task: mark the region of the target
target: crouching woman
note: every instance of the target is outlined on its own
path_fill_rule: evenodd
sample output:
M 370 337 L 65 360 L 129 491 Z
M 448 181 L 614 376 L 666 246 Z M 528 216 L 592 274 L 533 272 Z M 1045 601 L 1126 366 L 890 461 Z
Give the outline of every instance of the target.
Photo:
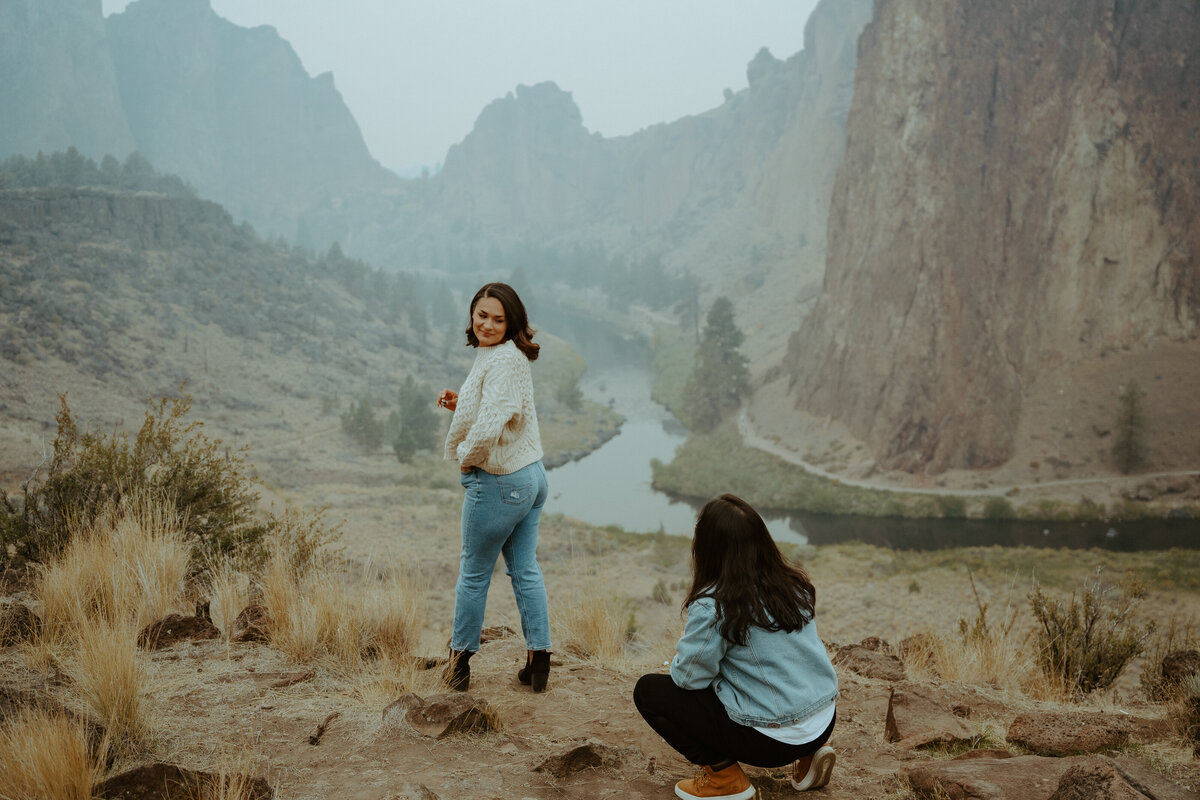
M 678 752 L 700 768 L 695 777 L 675 784 L 678 797 L 745 800 L 756 794 L 740 763 L 775 769 L 792 763 L 792 784 L 798 790 L 816 789 L 828 783 L 836 755 L 828 743 L 834 726 L 838 681 L 814 622 L 815 590 L 804 569 L 786 562 L 757 512 L 740 498 L 728 494 L 708 502 L 698 516 L 693 541 L 693 582 L 683 605 L 688 617 L 668 674 L 645 674 L 636 685 L 633 700 L 646 722 Z

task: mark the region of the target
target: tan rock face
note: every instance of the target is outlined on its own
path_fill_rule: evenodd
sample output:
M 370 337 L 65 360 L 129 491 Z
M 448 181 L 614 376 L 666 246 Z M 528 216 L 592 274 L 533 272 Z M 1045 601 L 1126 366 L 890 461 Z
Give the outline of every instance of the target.
M 874 19 L 860 39 L 853 105 L 847 120 L 847 151 L 835 185 L 829 224 L 829 250 L 823 295 L 791 343 L 786 363 L 797 407 L 834 417 L 871 446 L 882 466 L 927 472 L 1001 465 L 1013 455 L 1025 400 L 1061 371 L 1136 347 L 1153 355 L 1165 347 L 1194 364 L 1200 296 L 1200 102 L 1200 17 L 1191 9 L 1164 1 L 1132 5 L 1092 0 L 1049 4 L 1026 0 L 1001 4 L 922 0 L 879 0 Z

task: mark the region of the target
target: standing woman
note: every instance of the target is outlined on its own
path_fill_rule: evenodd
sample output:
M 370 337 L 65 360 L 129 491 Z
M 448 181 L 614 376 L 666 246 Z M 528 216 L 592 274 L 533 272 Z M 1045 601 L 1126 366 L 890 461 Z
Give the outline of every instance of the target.
M 503 555 L 511 582 L 528 651 L 526 664 L 517 678 L 538 693 L 546 689 L 551 645 L 546 589 L 536 555 L 539 519 L 548 491 L 535 408 L 530 363 L 538 358 L 539 345 L 534 343 L 525 308 L 516 292 L 504 283 L 488 283 L 471 299 L 467 344 L 477 348 L 476 360 L 459 392 L 442 390 L 437 404 L 454 412 L 445 447 L 445 458 L 458 461 L 465 493 L 461 524 L 462 549 L 456 589 L 450 660 L 445 677 L 452 688 L 463 692 L 469 688 L 469 660 L 478 649 L 488 591 L 497 556 Z
M 635 686 L 634 702 L 647 723 L 684 757 L 701 767 L 694 778 L 677 782 L 675 792 L 681 798 L 711 798 L 745 800 L 756 792 L 738 762 L 772 769 L 792 763 L 792 785 L 800 792 L 827 784 L 836 756 L 827 744 L 834 726 L 838 681 L 814 622 L 815 590 L 804 569 L 785 561 L 756 510 L 738 497 L 727 494 L 708 502 L 698 516 L 693 543 L 693 582 L 684 604 L 688 618 L 668 674 L 645 674 Z

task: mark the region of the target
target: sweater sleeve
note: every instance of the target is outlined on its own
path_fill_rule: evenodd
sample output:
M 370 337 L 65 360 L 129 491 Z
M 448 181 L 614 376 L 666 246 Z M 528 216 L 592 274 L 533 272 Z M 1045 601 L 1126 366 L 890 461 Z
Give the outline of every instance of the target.
M 711 597 L 702 597 L 695 600 L 688 608 L 684 633 L 677 644 L 676 653 L 670 667 L 670 674 L 674 682 L 681 688 L 691 690 L 703 689 L 711 685 L 719 674 L 719 668 L 728 646 L 726 641 L 720 634 L 715 602 Z
M 520 411 L 521 405 L 518 388 L 517 364 L 513 358 L 501 356 L 492 360 L 483 378 L 480 406 L 474 421 L 455 451 L 461 467 L 479 466 L 487 460 L 488 452 L 497 442 L 505 427 Z

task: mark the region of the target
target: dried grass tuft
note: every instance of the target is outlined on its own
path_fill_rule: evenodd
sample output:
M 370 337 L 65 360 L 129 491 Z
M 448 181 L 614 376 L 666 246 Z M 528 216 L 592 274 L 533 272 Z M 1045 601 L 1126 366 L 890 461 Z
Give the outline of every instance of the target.
M 132 752 L 149 742 L 152 729 L 151 712 L 145 699 L 148 693 L 147 676 L 143 654 L 139 653 L 136 642 L 138 629 L 129 623 L 97 623 L 80 627 L 76 635 L 77 650 L 68 663 L 80 697 L 90 712 L 100 720 L 118 748 Z
M 628 600 L 604 595 L 597 591 L 579 591 L 565 601 L 557 603 L 553 611 L 558 637 L 562 639 L 566 650 L 600 665 L 613 668 L 622 668 L 626 660 L 626 644 L 629 638 L 630 612 Z
M 0 727 L 0 797 L 20 800 L 90 800 L 94 783 L 100 778 L 102 770 L 97 758 L 90 753 L 87 735 L 80 725 L 63 714 L 32 708 L 26 708 L 9 718 Z

